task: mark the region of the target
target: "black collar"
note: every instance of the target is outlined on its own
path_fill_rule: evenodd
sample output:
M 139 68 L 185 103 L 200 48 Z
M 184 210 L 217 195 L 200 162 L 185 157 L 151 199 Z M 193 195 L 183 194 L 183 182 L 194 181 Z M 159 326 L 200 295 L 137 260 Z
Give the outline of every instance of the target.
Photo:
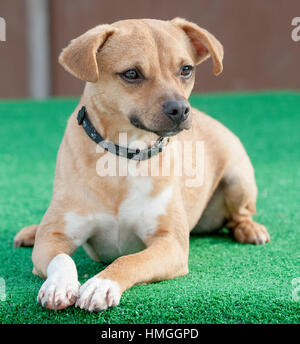
M 106 141 L 97 131 L 89 120 L 85 106 L 83 106 L 79 111 L 77 116 L 78 124 L 83 126 L 86 133 L 94 142 L 98 144 L 104 149 L 109 152 L 128 159 L 138 160 L 139 161 L 148 159 L 155 155 L 159 154 L 162 150 L 166 142 L 165 138 L 161 137 L 156 141 L 154 145 L 148 148 L 143 150 L 126 148 L 126 147 L 119 146 L 110 141 Z

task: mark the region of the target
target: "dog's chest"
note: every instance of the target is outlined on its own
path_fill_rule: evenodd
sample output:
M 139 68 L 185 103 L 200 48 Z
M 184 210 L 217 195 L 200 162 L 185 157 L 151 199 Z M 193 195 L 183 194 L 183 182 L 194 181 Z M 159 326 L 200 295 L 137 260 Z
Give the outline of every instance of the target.
M 152 182 L 150 177 L 135 177 L 130 180 L 130 191 L 128 195 L 120 205 L 117 214 L 113 214 L 109 211 L 101 213 L 91 214 L 84 216 L 80 216 L 73 212 L 66 214 L 66 229 L 67 233 L 77 245 L 84 245 L 87 251 L 93 258 L 97 258 L 108 263 L 120 256 L 140 251 L 145 247 L 144 242 L 145 238 L 154 233 L 158 225 L 158 216 L 164 213 L 172 195 L 172 188 L 168 187 L 154 197 L 151 197 L 152 187 Z M 113 195 L 107 195 L 107 197 L 113 197 Z

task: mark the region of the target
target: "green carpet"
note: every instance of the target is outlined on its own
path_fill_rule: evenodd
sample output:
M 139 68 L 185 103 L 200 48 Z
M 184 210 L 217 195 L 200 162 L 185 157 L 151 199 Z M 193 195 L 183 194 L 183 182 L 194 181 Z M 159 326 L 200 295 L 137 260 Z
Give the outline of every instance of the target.
M 212 94 L 191 97 L 192 105 L 208 113 L 222 122 L 237 134 L 245 145 L 255 167 L 259 192 L 257 220 L 266 225 L 271 235 L 271 243 L 264 246 L 245 245 L 235 242 L 224 232 L 217 236 L 191 237 L 189 265 L 190 273 L 186 276 L 149 285 L 136 286 L 124 293 L 119 306 L 101 313 L 90 313 L 73 307 L 57 312 L 44 309 L 35 301 L 42 281 L 39 277 L 32 275 L 31 248 L 13 249 L 12 244 L 14 235 L 21 227 L 39 222 L 50 202 L 56 154 L 63 134 L 67 118 L 74 108 L 78 99 L 54 99 L 38 102 L 24 100 L 0 102 L 0 274 L 6 284 L 6 301 L 0 301 L 0 323 L 239 323 L 299 323 L 299 301 L 294 300 L 292 280 L 300 276 L 299 248 L 300 200 L 300 93 L 284 91 L 279 92 Z M 81 283 L 105 267 L 89 259 L 80 248 L 74 256 Z

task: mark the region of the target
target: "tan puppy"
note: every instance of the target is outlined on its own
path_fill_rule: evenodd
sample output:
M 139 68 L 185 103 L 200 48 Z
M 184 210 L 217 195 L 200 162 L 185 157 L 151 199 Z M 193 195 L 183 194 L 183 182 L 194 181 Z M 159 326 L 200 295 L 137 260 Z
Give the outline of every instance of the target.
M 149 20 L 127 20 L 108 25 L 100 25 L 72 41 L 63 51 L 59 59 L 64 68 L 75 76 L 87 82 L 80 103 L 69 119 L 66 131 L 58 153 L 52 201 L 39 226 L 26 227 L 15 237 L 15 246 L 29 246 L 34 244 L 33 255 L 34 272 L 46 280 L 39 291 L 38 300 L 43 306 L 52 309 L 62 309 L 73 304 L 90 311 L 99 311 L 118 304 L 123 291 L 137 284 L 174 278 L 188 273 L 189 236 L 191 231 L 198 233 L 214 231 L 225 226 L 231 229 L 236 240 L 243 243 L 263 244 L 269 241 L 269 235 L 265 227 L 253 221 L 257 192 L 253 169 L 246 153 L 238 138 L 216 120 L 190 107 L 188 99 L 194 84 L 194 66 L 211 56 L 215 75 L 222 72 L 223 48 L 217 39 L 207 31 L 181 18 L 169 21 Z M 83 104 L 86 108 L 86 114 L 95 129 L 105 140 L 121 146 L 119 133 L 127 134 L 127 146 L 143 149 L 155 146 L 154 142 L 160 137 L 166 137 L 162 149 L 150 158 L 142 161 L 128 159 L 102 149 L 93 140 L 96 135 L 89 137 L 82 125 L 82 111 L 77 122 L 77 115 Z M 174 173 L 176 161 L 182 156 L 176 145 L 175 155 L 171 154 L 174 143 L 192 142 L 203 142 L 202 159 L 197 169 L 202 169 L 202 182 L 192 185 L 188 172 L 180 176 Z M 76 267 L 70 255 L 81 245 L 93 259 L 113 263 L 80 287 Z M 183 151 L 186 161 L 191 161 L 196 168 L 195 148 Z M 137 168 L 150 173 L 149 162 L 156 172 L 137 177 L 133 171 Z M 115 175 L 105 175 L 105 166 L 114 166 L 116 161 L 117 166 Z M 170 158 L 170 173 L 166 175 L 163 158 Z

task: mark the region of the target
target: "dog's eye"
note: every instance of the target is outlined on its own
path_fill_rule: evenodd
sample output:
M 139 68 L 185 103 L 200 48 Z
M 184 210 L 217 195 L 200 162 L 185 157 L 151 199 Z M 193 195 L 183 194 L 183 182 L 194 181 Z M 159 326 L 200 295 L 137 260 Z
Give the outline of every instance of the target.
M 141 73 L 137 70 L 135 69 L 131 69 L 121 73 L 120 74 L 120 75 L 125 81 L 132 82 L 138 81 L 142 79 L 143 79 L 143 77 Z
M 136 70 L 132 69 L 130 70 L 129 70 L 124 73 L 123 72 L 124 77 L 125 77 L 132 80 L 135 79 L 139 78 L 138 77 L 138 74 Z
M 180 76 L 186 79 L 190 78 L 193 72 L 194 68 L 193 66 L 189 65 L 185 65 L 181 68 L 180 75 Z

